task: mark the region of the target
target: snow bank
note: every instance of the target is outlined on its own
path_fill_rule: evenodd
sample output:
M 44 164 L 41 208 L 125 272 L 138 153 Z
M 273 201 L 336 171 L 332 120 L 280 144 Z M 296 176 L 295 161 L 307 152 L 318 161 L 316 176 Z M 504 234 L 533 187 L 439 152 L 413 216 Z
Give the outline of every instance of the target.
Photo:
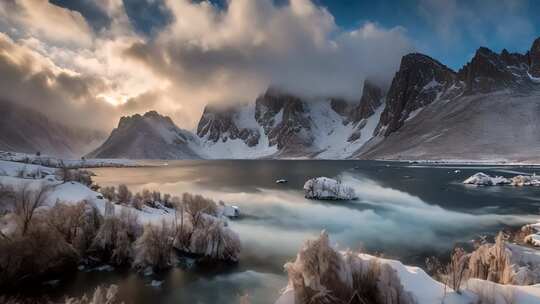
M 406 303 L 429 304 L 441 303 L 450 304 L 461 304 L 480 303 L 503 304 L 513 303 L 526 304 L 540 303 L 540 284 L 524 286 L 499 284 L 485 280 L 473 278 L 464 283 L 459 293 L 432 278 L 421 268 L 403 265 L 400 261 L 380 258 L 365 254 L 353 253 L 349 251 L 338 251 L 330 245 L 326 233 L 322 233 L 318 239 L 306 242 L 299 252 L 295 261 L 285 265 L 289 275 L 289 283 L 275 304 L 306 304 L 311 300 L 323 297 L 343 295 L 344 290 L 349 290 L 345 298 L 327 302 L 332 303 L 337 302 L 354 303 L 347 298 L 352 292 L 360 290 L 365 295 L 372 296 L 378 293 L 386 293 L 392 301 L 383 303 Z M 521 264 L 540 265 L 540 256 L 538 251 L 524 247 L 510 244 L 507 248 L 511 253 L 513 261 L 520 260 Z M 359 303 L 374 303 L 374 299 L 362 299 Z M 397 300 L 395 295 L 405 296 Z M 392 275 L 397 278 L 397 282 L 391 279 Z M 358 286 L 358 282 L 365 285 Z M 373 267 L 374 263 L 380 266 Z
M 349 186 L 343 184 L 339 181 L 330 178 L 324 177 L 319 177 L 308 180 L 305 184 L 303 188 L 305 197 L 309 199 L 332 200 L 352 200 L 358 198 L 353 188 Z
M 492 177 L 484 173 L 480 172 L 479 172 L 468 178 L 464 181 L 463 182 L 464 184 L 468 184 L 484 186 L 490 186 L 499 185 L 510 184 L 511 182 L 509 179 L 499 176 Z
M 137 161 L 125 159 L 78 159 L 74 160 L 62 159 L 50 156 L 30 154 L 12 152 L 0 151 L 0 160 L 5 161 L 39 165 L 56 168 L 64 166 L 70 168 L 85 168 L 108 167 L 136 167 L 141 165 L 136 162 Z
M 536 77 L 532 76 L 528 71 L 527 74 L 528 76 L 532 82 L 540 84 L 540 77 Z
M 468 178 L 462 183 L 466 184 L 470 184 L 484 186 L 506 185 L 519 186 L 540 186 L 540 176 L 534 175 L 518 175 L 511 178 L 506 178 L 501 176 L 497 176 L 493 177 L 481 172 L 479 172 Z

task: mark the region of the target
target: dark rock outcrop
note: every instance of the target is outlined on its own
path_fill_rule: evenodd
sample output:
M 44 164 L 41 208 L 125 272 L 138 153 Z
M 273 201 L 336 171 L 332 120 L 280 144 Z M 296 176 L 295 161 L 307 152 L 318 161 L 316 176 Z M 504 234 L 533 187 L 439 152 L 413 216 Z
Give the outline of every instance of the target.
M 528 61 L 527 56 L 515 53 L 510 53 L 505 50 L 498 54 L 485 47 L 481 47 L 477 51 L 473 59 L 462 68 L 458 73 L 458 78 L 465 82 L 465 94 L 478 93 L 487 93 L 503 89 L 518 87 L 523 81 L 526 75 Z
M 205 108 L 197 129 L 197 135 L 201 138 L 205 138 L 209 141 L 214 142 L 221 141 L 225 142 L 229 139 L 241 139 L 250 147 L 256 146 L 259 142 L 260 135 L 258 129 L 239 127 L 237 122 L 239 114 L 239 108 L 237 107 L 219 108 L 210 106 L 206 106 Z
M 263 127 L 267 136 L 268 136 L 270 145 L 277 145 L 278 150 L 285 153 L 294 154 L 309 148 L 313 142 L 313 138 L 310 134 L 311 125 L 309 116 L 307 106 L 299 97 L 284 93 L 274 88 L 269 88 L 266 93 L 256 99 L 255 112 L 255 118 L 259 124 Z
M 359 122 L 360 120 L 368 118 L 375 113 L 375 110 L 381 105 L 382 101 L 383 93 L 382 89 L 374 84 L 367 80 L 366 80 L 363 87 L 362 96 L 359 103 L 357 108 L 353 111 L 351 119 L 355 122 Z
M 408 117 L 410 113 L 433 102 L 437 97 L 442 98 L 448 98 L 455 93 L 456 77 L 456 73 L 447 67 L 435 60 L 425 55 L 415 53 L 403 56 L 399 70 L 395 75 L 387 95 L 386 107 L 383 112 L 376 132 L 386 136 L 400 128 Z

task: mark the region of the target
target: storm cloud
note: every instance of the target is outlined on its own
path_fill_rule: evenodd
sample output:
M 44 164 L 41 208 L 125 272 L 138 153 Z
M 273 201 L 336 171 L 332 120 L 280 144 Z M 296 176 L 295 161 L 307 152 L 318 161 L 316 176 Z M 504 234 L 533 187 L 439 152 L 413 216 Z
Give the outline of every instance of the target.
M 414 49 L 405 29 L 400 27 L 386 28 L 371 22 L 365 22 L 352 29 L 343 29 L 336 24 L 334 17 L 327 9 L 308 0 L 294 0 L 278 5 L 270 0 L 230 0 L 223 8 L 206 1 L 171 0 L 153 1 L 154 10 L 165 12 L 167 17 L 150 31 L 143 32 L 132 23 L 122 0 L 99 0 L 92 4 L 92 14 L 80 14 L 77 6 L 63 7 L 44 0 L 10 0 L 0 3 L 0 29 L 2 33 L 0 49 L 0 72 L 6 80 L 1 85 L 0 98 L 23 104 L 37 109 L 56 119 L 69 123 L 104 129 L 113 127 L 119 116 L 154 109 L 172 117 L 178 125 L 189 129 L 194 127 L 205 105 L 209 103 L 241 103 L 252 102 L 270 86 L 276 86 L 295 94 L 310 98 L 339 97 L 356 100 L 360 97 L 363 80 L 368 77 L 387 85 L 399 65 L 401 56 Z

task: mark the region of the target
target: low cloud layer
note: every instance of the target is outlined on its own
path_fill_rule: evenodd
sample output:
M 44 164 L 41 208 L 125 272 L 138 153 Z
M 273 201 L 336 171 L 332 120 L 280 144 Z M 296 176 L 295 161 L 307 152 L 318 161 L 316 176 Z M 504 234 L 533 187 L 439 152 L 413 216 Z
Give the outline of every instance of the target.
M 45 0 L 8 0 L 0 3 L 0 71 L 3 79 L 0 98 L 16 102 L 42 111 L 53 118 L 68 123 L 103 129 L 114 127 L 119 116 L 154 109 L 171 116 L 182 127 L 193 129 L 206 103 L 240 103 L 251 102 L 269 86 L 275 85 L 294 93 L 311 97 L 340 96 L 356 99 L 360 96 L 363 79 L 369 76 L 387 84 L 398 66 L 402 55 L 413 49 L 403 28 L 384 28 L 374 23 L 365 23 L 352 30 L 344 30 L 337 26 L 330 12 L 308 0 L 292 0 L 287 4 L 277 6 L 272 0 L 231 0 L 224 9 L 205 1 L 168 0 L 154 2 L 157 8 L 168 13 L 167 23 L 151 33 L 143 33 L 133 28 L 122 0 L 98 0 L 91 6 L 100 12 L 101 20 L 98 26 L 77 11 L 55 5 Z

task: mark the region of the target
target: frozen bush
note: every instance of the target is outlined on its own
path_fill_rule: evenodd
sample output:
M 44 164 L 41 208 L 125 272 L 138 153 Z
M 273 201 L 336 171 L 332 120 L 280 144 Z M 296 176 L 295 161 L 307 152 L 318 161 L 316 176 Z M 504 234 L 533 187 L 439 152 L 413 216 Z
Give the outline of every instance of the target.
M 61 234 L 51 228 L 46 220 L 46 214 L 36 214 L 32 219 L 25 232 L 23 233 L 22 223 L 18 222 L 15 230 L 8 236 L 0 237 L 0 289 L 7 288 L 15 288 L 24 286 L 25 282 L 36 280 L 48 274 L 56 272 L 62 272 L 68 269 L 75 269 L 78 259 L 78 255 L 70 244 L 66 242 Z
M 157 271 L 169 268 L 172 264 L 172 253 L 174 237 L 175 232 L 172 225 L 163 220 L 160 226 L 149 224 L 145 225 L 143 234 L 138 238 L 135 244 L 135 258 L 133 266 L 138 269 L 143 269 L 150 267 L 155 271 Z
M 65 304 L 112 304 L 121 303 L 118 298 L 118 287 L 115 285 L 111 285 L 107 288 L 103 288 L 105 287 L 98 286 L 90 299 L 85 295 L 80 298 L 70 298 L 66 299 Z
M 131 203 L 133 207 L 134 208 L 138 210 L 142 210 L 142 208 L 144 204 L 142 195 L 140 193 L 136 193 L 133 197 Z
M 381 263 L 375 256 L 368 260 L 359 257 L 358 253 L 348 252 L 340 253 L 330 246 L 327 233 L 322 233 L 318 239 L 306 241 L 297 256 L 296 261 L 289 263 L 285 265 L 289 278 L 289 285 L 294 291 L 295 304 L 318 303 L 352 303 L 356 300 L 360 303 L 381 304 L 407 304 L 416 303 L 412 295 L 404 290 L 396 271 L 389 264 Z
M 118 203 L 127 205 L 128 204 L 131 202 L 133 194 L 132 196 L 132 194 L 129 190 L 125 184 L 122 184 L 118 186 L 117 201 Z
M 106 260 L 114 264 L 120 265 L 124 265 L 128 263 L 132 260 L 132 244 L 139 236 L 141 232 L 141 227 L 136 214 L 130 211 L 123 209 L 119 216 L 115 216 L 114 211 L 114 204 L 107 202 L 103 223 L 100 227 L 93 242 L 92 248 L 100 253 L 102 260 Z
M 111 187 L 103 187 L 101 190 L 101 192 L 104 198 L 112 202 L 116 201 L 116 190 L 114 186 L 109 186 Z

